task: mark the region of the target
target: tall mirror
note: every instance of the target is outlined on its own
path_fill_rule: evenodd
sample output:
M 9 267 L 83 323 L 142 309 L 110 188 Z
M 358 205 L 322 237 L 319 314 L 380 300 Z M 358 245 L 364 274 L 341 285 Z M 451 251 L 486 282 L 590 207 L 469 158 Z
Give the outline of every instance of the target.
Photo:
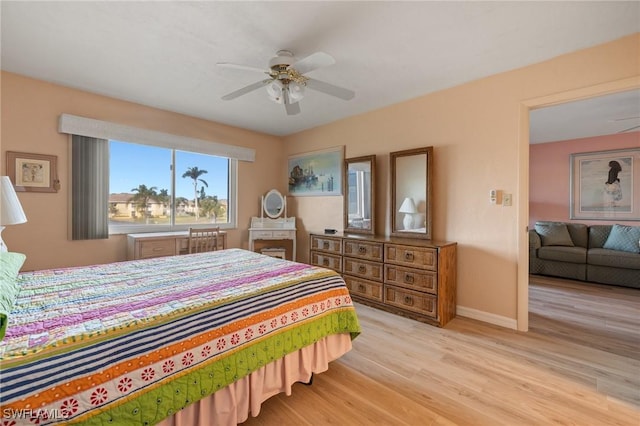
M 391 200 L 392 236 L 431 239 L 432 223 L 432 180 L 433 146 L 390 153 L 391 193 Z
M 345 232 L 373 234 L 375 229 L 375 155 L 345 159 L 344 176 L 343 182 L 345 183 L 344 198 L 344 228 Z

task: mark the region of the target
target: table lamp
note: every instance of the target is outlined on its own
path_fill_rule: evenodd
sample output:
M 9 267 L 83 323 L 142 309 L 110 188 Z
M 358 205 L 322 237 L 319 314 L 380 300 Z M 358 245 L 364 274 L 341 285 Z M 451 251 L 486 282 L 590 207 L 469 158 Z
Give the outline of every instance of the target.
M 6 225 L 10 225 L 19 224 L 27 222 L 27 219 L 18 198 L 11 181 L 8 176 L 0 176 L 0 251 L 4 252 L 8 251 L 7 248 L 2 239 L 1 234 Z
M 413 229 L 413 224 L 414 220 L 413 218 L 413 214 L 418 213 L 414 202 L 412 198 L 408 197 L 404 199 L 404 200 L 399 210 L 400 213 L 405 213 L 403 221 L 403 225 L 405 230 L 409 229 Z

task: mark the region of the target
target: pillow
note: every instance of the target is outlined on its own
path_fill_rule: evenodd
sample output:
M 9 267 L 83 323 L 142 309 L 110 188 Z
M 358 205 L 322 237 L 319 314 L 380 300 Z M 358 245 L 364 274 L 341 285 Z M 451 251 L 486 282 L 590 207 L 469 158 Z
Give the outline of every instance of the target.
M 20 288 L 17 279 L 18 273 L 26 258 L 25 254 L 9 252 L 0 252 L 0 340 L 4 339 L 8 321 L 8 316 L 12 310 L 18 293 Z
M 606 249 L 622 251 L 634 253 L 640 253 L 640 227 L 629 226 L 614 224 L 610 233 L 603 247 Z
M 574 246 L 566 224 L 556 223 L 535 223 L 535 231 L 541 236 L 541 241 L 543 246 Z

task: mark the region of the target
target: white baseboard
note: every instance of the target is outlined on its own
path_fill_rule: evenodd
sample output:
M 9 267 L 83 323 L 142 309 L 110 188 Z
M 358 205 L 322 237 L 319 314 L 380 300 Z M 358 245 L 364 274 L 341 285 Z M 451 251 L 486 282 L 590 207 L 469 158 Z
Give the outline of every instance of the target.
M 489 323 L 495 325 L 515 330 L 517 330 L 517 320 L 510 318 L 486 312 L 462 306 L 458 305 L 456 307 L 456 315 L 457 315 L 477 320 Z

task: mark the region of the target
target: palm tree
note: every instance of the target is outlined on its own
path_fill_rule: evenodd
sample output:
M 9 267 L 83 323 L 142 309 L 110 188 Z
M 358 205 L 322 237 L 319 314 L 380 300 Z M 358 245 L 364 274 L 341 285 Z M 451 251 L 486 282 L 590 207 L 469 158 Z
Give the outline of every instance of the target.
M 217 222 L 217 217 L 219 217 L 224 208 L 219 201 L 217 196 L 208 196 L 202 200 L 201 204 L 202 212 L 208 217 L 213 216 L 214 222 Z
M 159 202 L 162 203 L 163 209 L 163 215 L 167 215 L 167 208 L 170 201 L 170 197 L 167 189 L 161 189 L 158 193 L 156 197 Z
M 142 184 L 137 188 L 131 189 L 131 191 L 137 193 L 129 199 L 130 202 L 134 202 L 143 215 L 148 221 L 147 209 L 150 199 L 157 197 L 156 187 L 147 188 L 147 185 Z
M 193 180 L 194 190 L 195 213 L 196 217 L 197 222 L 199 218 L 198 197 L 198 181 L 202 182 L 204 186 L 208 187 L 208 183 L 204 180 L 199 178 L 201 175 L 209 172 L 205 170 L 201 170 L 196 166 L 194 167 L 189 167 L 186 172 L 181 176 L 184 178 L 190 178 Z

